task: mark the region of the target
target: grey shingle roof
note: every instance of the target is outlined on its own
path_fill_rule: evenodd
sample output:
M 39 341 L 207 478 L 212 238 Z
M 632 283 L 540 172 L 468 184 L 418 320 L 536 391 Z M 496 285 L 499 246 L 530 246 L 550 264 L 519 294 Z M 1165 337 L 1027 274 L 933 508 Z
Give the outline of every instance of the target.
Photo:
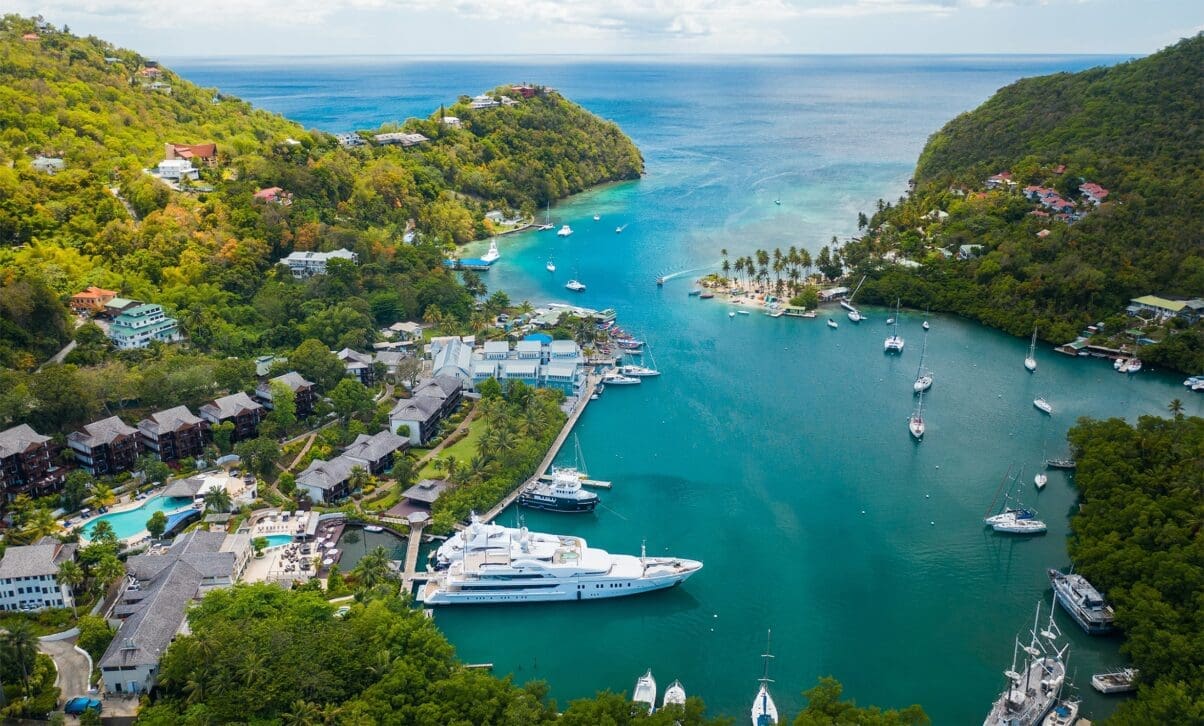
M 262 410 L 262 406 L 254 402 L 244 391 L 218 398 L 213 401 L 202 406 L 200 411 L 219 419 L 231 418 L 248 411 Z
M 450 376 L 436 376 L 419 381 L 412 391 L 412 396 L 435 396 L 445 399 L 462 388 L 462 383 L 458 378 Z
M 10 428 L 0 433 L 0 458 L 4 458 L 25 452 L 31 445 L 40 445 L 50 441 L 50 437 L 39 434 L 27 424 L 23 424 Z
M 23 546 L 10 546 L 5 550 L 3 558 L 0 562 L 0 578 L 18 578 L 57 574 L 59 564 L 64 561 L 73 557 L 77 544 L 64 544 L 50 538 L 44 538 L 35 544 Z
M 390 413 L 390 417 L 411 420 L 425 420 L 440 410 L 443 399 L 430 396 L 417 396 L 413 398 L 400 400 Z
M 340 456 L 328 461 L 315 460 L 296 478 L 297 485 L 311 487 L 326 491 L 333 489 L 349 478 L 352 470 L 357 466 L 362 466 L 362 463 L 345 456 Z
M 202 419 L 195 415 L 185 406 L 181 405 L 161 411 L 152 414 L 138 423 L 138 428 L 147 433 L 156 436 L 162 433 L 177 431 L 187 426 L 193 426 L 202 423 Z
M 117 417 L 113 416 L 96 422 L 86 424 L 81 431 L 72 432 L 67 438 L 71 441 L 79 442 L 90 448 L 111 443 L 119 437 L 135 435 L 138 430 L 130 426 Z
M 375 462 L 407 445 L 408 440 L 390 431 L 385 430 L 371 436 L 362 434 L 356 438 L 354 442 L 344 450 L 344 456 L 371 462 Z

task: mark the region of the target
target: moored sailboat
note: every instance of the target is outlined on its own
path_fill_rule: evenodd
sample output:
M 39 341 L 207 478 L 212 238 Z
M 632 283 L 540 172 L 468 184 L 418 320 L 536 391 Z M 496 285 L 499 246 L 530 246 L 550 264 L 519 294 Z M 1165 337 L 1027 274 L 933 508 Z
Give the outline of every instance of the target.
M 1048 415 L 1052 415 L 1053 411 L 1052 405 L 1048 403 L 1044 397 L 1040 396 L 1033 400 L 1033 405 L 1039 410 Z
M 924 364 L 926 352 L 926 342 L 927 338 L 926 333 L 924 334 L 920 361 L 917 370 L 916 378 L 913 384 L 913 392 L 921 394 L 932 386 L 934 379 L 932 372 L 924 370 Z
M 1040 619 L 1040 603 L 1038 603 L 1029 643 L 1024 646 L 1018 636 L 1015 640 L 1012 666 L 1004 672 L 1008 685 L 996 700 L 984 722 L 984 726 L 1038 726 L 1056 704 L 1066 677 L 1065 655 L 1069 646 L 1057 647 L 1057 637 L 1061 634 L 1053 620 L 1053 609 L 1051 604 L 1048 623 L 1045 629 L 1038 631 Z M 1018 662 L 1017 658 L 1022 652 L 1024 658 Z
M 917 441 L 922 440 L 926 429 L 922 415 L 923 391 L 919 393 L 919 400 L 916 408 L 909 419 L 909 430 L 911 434 Z
M 904 346 L 904 339 L 898 333 L 898 320 L 900 313 L 900 301 L 897 299 L 895 316 L 892 321 L 893 330 L 891 335 L 886 338 L 884 342 L 884 350 L 888 353 L 902 353 Z
M 662 704 L 662 707 L 668 707 L 672 705 L 684 706 L 686 701 L 686 693 L 679 679 L 675 680 L 665 692 Z
M 1015 478 L 1009 478 L 1010 468 L 983 519 L 984 524 L 991 527 L 994 531 L 1005 534 L 1029 535 L 1044 534 L 1047 530 L 1046 524 L 1038 519 L 1034 510 L 1026 508 L 1017 500 L 1015 506 L 1011 506 L 1011 493 L 1019 479 L 1019 471 Z M 1005 493 L 996 514 L 990 514 L 995 508 L 995 504 L 1001 492 Z M 1006 484 L 1007 491 L 1003 492 Z
M 1035 348 L 1037 337 L 1037 329 L 1035 326 L 1033 333 L 1028 354 L 1024 360 L 1024 367 L 1030 372 L 1034 372 L 1037 368 L 1037 363 L 1035 357 Z
M 763 676 L 759 680 L 760 686 L 752 704 L 751 713 L 751 720 L 752 726 L 772 726 L 779 723 L 779 714 L 775 703 L 769 692 L 768 685 L 773 682 L 768 675 L 769 662 L 773 657 L 769 647 L 771 631 L 767 631 L 767 651 L 763 654 L 764 664 Z
M 853 300 L 866 278 L 865 274 L 848 298 L 840 301 L 840 305 L 848 311 L 847 315 L 851 322 L 858 323 L 865 319 L 865 318 L 853 304 Z

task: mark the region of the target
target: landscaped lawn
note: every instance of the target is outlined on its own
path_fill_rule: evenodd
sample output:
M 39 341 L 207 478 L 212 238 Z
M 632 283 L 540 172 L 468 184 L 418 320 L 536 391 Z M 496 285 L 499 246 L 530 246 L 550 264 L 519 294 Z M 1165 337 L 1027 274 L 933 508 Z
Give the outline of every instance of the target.
M 460 441 L 444 449 L 422 469 L 418 476 L 419 480 L 429 478 L 434 479 L 444 477 L 444 471 L 435 468 L 435 461 L 453 456 L 458 463 L 465 463 L 469 461 L 477 454 L 477 443 L 483 434 L 485 426 L 482 419 L 477 418 L 470 424 L 468 434 Z

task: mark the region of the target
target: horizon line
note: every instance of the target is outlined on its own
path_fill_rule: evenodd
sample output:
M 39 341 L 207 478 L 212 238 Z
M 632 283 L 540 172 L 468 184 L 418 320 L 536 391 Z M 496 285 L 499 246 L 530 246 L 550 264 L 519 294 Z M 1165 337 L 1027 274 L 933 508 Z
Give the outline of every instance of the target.
M 1141 52 L 1133 51 L 1052 52 L 881 52 L 843 53 L 815 51 L 811 52 L 722 52 L 700 53 L 674 52 L 587 53 L 569 52 L 560 53 L 554 52 L 454 53 L 249 53 L 227 54 L 160 54 L 159 58 L 198 59 L 292 58 L 338 59 L 343 58 L 459 58 L 471 59 L 514 58 L 666 58 L 672 59 L 735 58 L 840 57 L 972 57 L 983 58 L 1018 57 L 1144 57 L 1158 51 Z

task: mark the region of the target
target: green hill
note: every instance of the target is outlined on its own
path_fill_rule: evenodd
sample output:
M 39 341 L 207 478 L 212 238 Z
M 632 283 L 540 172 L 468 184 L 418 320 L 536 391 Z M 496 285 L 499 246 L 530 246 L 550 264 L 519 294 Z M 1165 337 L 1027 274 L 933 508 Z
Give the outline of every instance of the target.
M 367 144 L 342 146 L 336 138 L 195 85 L 136 53 L 10 15 L 0 21 L 0 322 L 0 366 L 31 371 L 72 336 L 63 301 L 90 284 L 161 304 L 177 317 L 193 349 L 220 356 L 245 356 L 290 348 L 319 329 L 327 344 L 369 344 L 374 326 L 422 316 L 435 306 L 437 318 L 471 329 L 472 297 L 441 265 L 447 246 L 484 237 L 495 230 L 486 213 L 496 210 L 509 218 L 535 215 L 549 202 L 604 182 L 638 178 L 644 166 L 638 150 L 615 124 L 596 117 L 549 88 L 495 88 L 496 108 L 471 109 L 466 96 L 426 118 L 358 135 Z M 340 285 L 294 282 L 274 264 L 293 250 L 328 250 L 342 247 L 356 251 L 361 265 Z M 216 164 L 199 164 L 199 179 L 177 192 L 144 171 L 162 161 L 166 143 L 217 145 Z M 372 134 L 392 131 L 421 133 L 428 139 L 412 146 L 375 143 Z M 264 203 L 254 193 L 267 187 L 282 187 L 289 203 Z M 36 169 L 38 156 L 62 160 L 62 169 Z M 458 128 L 440 122 L 440 113 L 460 117 Z M 325 315 L 330 319 L 304 330 L 302 323 Z
M 914 190 L 895 204 L 883 204 L 866 226 L 865 237 L 844 249 L 846 265 L 875 270 L 865 289 L 867 299 L 884 301 L 902 297 L 905 303 L 956 312 L 1022 336 L 1039 325 L 1043 339 L 1065 343 L 1086 325 L 1104 319 L 1129 328 L 1120 313 L 1131 298 L 1148 294 L 1181 298 L 1204 296 L 1204 128 L 1204 35 L 1197 35 L 1151 56 L 1112 67 L 1021 80 L 1003 89 L 977 109 L 957 117 L 931 137 L 917 164 Z M 1198 325 L 1186 331 L 1174 326 L 1148 330 L 1149 336 L 1166 342 L 1144 349 L 1141 357 L 1184 369 L 1204 368 L 1204 334 Z M 1056 189 L 1083 217 L 1071 223 L 1031 213 L 1044 210 L 1021 194 L 1027 184 Z M 1089 181 L 1111 192 L 1098 208 L 1087 203 L 1079 187 Z M 1015 186 L 985 192 L 984 180 L 1000 171 L 1010 171 Z M 923 266 L 910 269 L 881 263 L 890 251 Z M 982 245 L 962 261 L 954 254 L 964 245 Z

